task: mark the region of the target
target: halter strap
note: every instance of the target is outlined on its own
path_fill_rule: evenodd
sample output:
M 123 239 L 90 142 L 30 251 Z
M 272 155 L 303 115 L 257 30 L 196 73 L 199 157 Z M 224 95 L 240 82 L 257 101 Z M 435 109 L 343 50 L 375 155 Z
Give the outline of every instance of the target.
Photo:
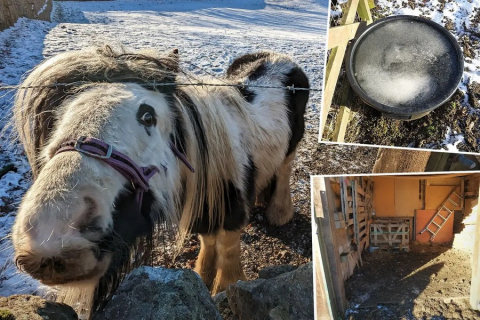
M 141 207 L 143 197 L 143 193 L 149 191 L 149 179 L 160 170 L 155 166 L 139 167 L 126 155 L 116 150 L 110 145 L 96 138 L 82 136 L 76 140 L 71 140 L 64 143 L 60 146 L 55 155 L 68 151 L 76 151 L 91 157 L 102 160 L 123 175 L 132 185 L 136 192 L 136 199 Z M 194 173 L 193 168 L 183 154 L 175 147 L 173 143 L 170 143 L 170 147 L 175 156 L 181 161 Z

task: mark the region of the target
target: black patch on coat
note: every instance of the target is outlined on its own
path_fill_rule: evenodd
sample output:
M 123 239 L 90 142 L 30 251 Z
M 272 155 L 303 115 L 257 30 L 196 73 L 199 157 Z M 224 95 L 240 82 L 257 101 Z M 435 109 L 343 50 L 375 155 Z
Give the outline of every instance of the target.
M 305 127 L 304 115 L 309 96 L 309 91 L 300 90 L 294 91 L 288 90 L 286 95 L 288 112 L 288 116 L 291 133 L 288 149 L 286 155 L 288 155 L 294 151 L 302 138 L 304 133 Z M 295 67 L 287 74 L 286 79 L 282 82 L 283 86 L 291 86 L 293 85 L 298 88 L 309 88 L 309 82 L 307 77 L 303 71 L 299 67 Z
M 235 59 L 229 67 L 226 72 L 227 78 L 240 77 L 248 76 L 241 73 L 244 72 L 245 65 L 250 64 L 259 60 L 268 58 L 271 54 L 268 52 L 258 52 L 256 53 L 246 54 Z M 256 72 L 248 70 L 249 74 L 253 74 Z
M 223 212 L 215 212 L 213 216 L 217 217 L 224 212 L 224 220 L 223 229 L 229 231 L 235 231 L 244 227 L 248 220 L 249 216 L 249 209 L 254 205 L 255 197 L 255 182 L 258 172 L 251 155 L 248 155 L 248 164 L 244 166 L 244 175 L 243 179 L 244 183 L 244 188 L 243 192 L 239 189 L 230 181 L 226 182 L 223 190 L 225 199 L 224 201 L 225 205 Z M 220 228 L 222 228 L 216 220 L 211 226 L 208 213 L 209 209 L 208 205 L 205 201 L 204 206 L 204 210 L 201 218 L 194 222 L 192 232 L 204 234 L 212 234 L 218 232 Z
M 173 114 L 173 125 L 174 131 L 170 135 L 170 140 L 177 148 L 181 153 L 186 154 L 186 133 L 185 124 L 183 116 L 178 108 L 177 108 L 172 101 L 169 105 L 171 110 Z
M 103 308 L 110 299 L 126 274 L 134 268 L 146 264 L 151 264 L 151 252 L 153 245 L 153 233 L 155 224 L 163 220 L 164 216 L 162 212 L 152 212 L 152 205 L 155 199 L 151 191 L 144 193 L 141 209 L 136 199 L 136 196 L 132 187 L 127 185 L 126 190 L 117 196 L 114 203 L 114 210 L 112 214 L 113 222 L 113 230 L 98 243 L 98 258 L 100 259 L 104 256 L 106 252 L 113 253 L 111 262 L 105 274 L 100 279 L 95 291 L 93 310 Z M 135 258 L 133 262 L 131 254 L 133 249 Z M 143 239 L 140 246 L 138 240 Z
M 248 164 L 245 168 L 244 176 L 245 190 L 245 196 L 248 203 L 250 207 L 253 207 L 255 200 L 255 183 L 258 172 L 258 170 L 253 161 L 252 155 L 248 155 Z
M 253 102 L 253 101 L 256 96 L 255 92 L 254 92 L 250 90 L 246 87 L 241 87 L 237 89 L 239 89 L 240 93 L 246 101 L 250 103 Z
M 214 212 L 213 216 L 216 217 L 224 213 L 224 220 L 223 229 L 230 231 L 235 231 L 241 229 L 246 224 L 248 217 L 248 213 L 245 206 L 245 200 L 240 189 L 236 188 L 232 182 L 228 180 L 225 184 L 223 192 L 224 192 L 224 198 L 225 208 L 219 212 Z M 214 234 L 218 232 L 221 227 L 218 220 L 213 222 L 210 226 L 209 214 L 209 207 L 206 201 L 203 207 L 203 212 L 200 218 L 194 222 L 191 232 L 203 234 Z
M 234 60 L 234 61 L 229 67 L 227 71 L 227 78 L 241 78 L 248 77 L 248 81 L 254 81 L 260 78 L 265 75 L 268 69 L 264 62 L 258 60 L 263 60 L 271 54 L 267 52 L 258 52 L 260 53 L 248 54 L 240 57 Z M 241 94 L 247 102 L 251 103 L 257 95 L 247 87 L 240 87 L 239 90 Z
M 266 74 L 267 68 L 263 62 L 261 65 L 254 70 L 253 71 L 248 77 L 248 78 L 250 81 L 254 81 L 258 79 L 264 75 Z
M 201 117 L 198 111 L 197 107 L 186 93 L 180 90 L 176 90 L 176 94 L 179 99 L 184 106 L 187 111 L 188 117 L 191 122 L 193 127 L 196 140 L 202 161 L 202 163 L 206 163 L 208 155 L 208 146 L 207 139 L 205 133 L 205 128 Z M 196 143 L 191 141 L 190 143 Z

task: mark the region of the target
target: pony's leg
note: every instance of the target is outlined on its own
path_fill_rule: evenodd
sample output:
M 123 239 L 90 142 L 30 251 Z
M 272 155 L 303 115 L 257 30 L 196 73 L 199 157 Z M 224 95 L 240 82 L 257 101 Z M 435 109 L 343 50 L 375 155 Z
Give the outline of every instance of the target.
M 211 289 L 216 273 L 216 264 L 217 254 L 215 245 L 216 243 L 216 235 L 204 234 L 200 234 L 199 236 L 201 244 L 200 251 L 199 255 L 196 261 L 195 270 L 201 277 L 203 281 L 209 290 Z
M 217 257 L 217 261 L 216 266 L 217 270 L 211 293 L 214 295 L 226 289 L 228 285 L 232 284 L 240 280 L 246 280 L 246 277 L 242 268 L 240 258 L 240 237 L 241 231 L 229 231 L 221 230 L 217 235 L 216 241 Z
M 267 217 L 270 223 L 274 225 L 283 225 L 290 221 L 293 217 L 294 212 L 290 190 L 290 178 L 292 170 L 292 163 L 295 157 L 295 151 L 294 151 L 288 155 L 276 173 L 276 185 L 275 183 L 273 194 L 268 205 L 266 212 Z

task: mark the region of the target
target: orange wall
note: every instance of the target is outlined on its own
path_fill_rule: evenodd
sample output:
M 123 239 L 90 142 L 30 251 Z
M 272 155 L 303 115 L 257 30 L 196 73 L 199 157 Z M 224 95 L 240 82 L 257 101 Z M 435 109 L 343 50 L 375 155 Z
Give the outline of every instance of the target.
M 373 177 L 374 183 L 374 206 L 377 217 L 407 217 L 414 216 L 415 209 L 422 209 L 422 201 L 419 197 L 419 179 L 413 179 L 377 176 Z M 438 209 L 443 202 L 455 186 L 460 186 L 462 180 L 459 178 L 443 178 L 438 179 L 427 179 L 425 199 L 425 210 L 434 209 Z
M 396 216 L 401 217 L 413 217 L 416 209 L 422 208 L 422 200 L 418 198 L 420 194 L 419 183 L 419 179 L 395 179 L 395 194 Z
M 419 180 L 415 179 L 396 179 L 393 177 L 374 177 L 374 204 L 376 215 L 379 217 L 413 217 L 414 215 L 415 209 L 421 208 L 422 202 L 419 198 Z
M 452 190 L 455 186 L 428 186 L 427 184 L 426 189 L 426 210 L 431 209 L 438 209 L 446 199 Z M 455 195 L 454 200 L 455 201 L 458 199 Z M 448 208 L 452 209 L 452 205 L 451 206 L 450 204 Z M 460 190 L 460 188 L 457 189 Z
M 394 177 L 386 177 L 376 176 L 373 177 L 374 185 L 374 207 L 376 216 L 383 217 L 389 216 L 391 217 L 395 215 L 395 198 Z

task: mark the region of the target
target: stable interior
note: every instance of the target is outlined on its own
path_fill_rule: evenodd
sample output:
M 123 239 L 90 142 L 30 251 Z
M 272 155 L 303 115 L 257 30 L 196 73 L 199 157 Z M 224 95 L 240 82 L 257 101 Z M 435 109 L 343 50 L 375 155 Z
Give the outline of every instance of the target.
M 316 177 L 312 178 L 314 218 L 314 249 L 316 292 L 316 312 L 318 319 L 344 318 L 353 319 L 381 319 L 390 318 L 407 319 L 430 318 L 434 315 L 448 319 L 457 318 L 480 318 L 480 229 L 478 205 L 480 174 L 458 173 L 459 174 L 421 175 Z

